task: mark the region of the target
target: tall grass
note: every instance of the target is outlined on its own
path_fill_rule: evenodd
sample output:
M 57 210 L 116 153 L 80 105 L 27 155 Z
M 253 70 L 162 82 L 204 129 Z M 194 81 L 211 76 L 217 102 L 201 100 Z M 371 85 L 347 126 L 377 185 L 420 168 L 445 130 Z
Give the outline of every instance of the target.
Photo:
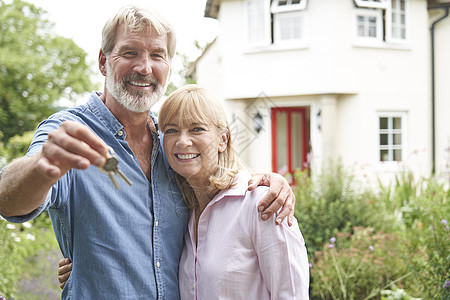
M 450 259 L 449 231 L 447 221 L 450 216 L 449 191 L 447 187 L 433 178 L 423 179 L 416 179 L 409 173 L 398 174 L 395 182 L 388 186 L 381 185 L 377 191 L 361 188 L 361 184 L 337 162 L 330 162 L 317 174 L 310 175 L 306 172 L 298 171 L 295 175 L 297 185 L 295 189 L 296 201 L 295 214 L 306 241 L 312 268 L 311 299 L 392 299 L 412 299 L 416 297 L 426 299 L 450 299 L 449 277 Z

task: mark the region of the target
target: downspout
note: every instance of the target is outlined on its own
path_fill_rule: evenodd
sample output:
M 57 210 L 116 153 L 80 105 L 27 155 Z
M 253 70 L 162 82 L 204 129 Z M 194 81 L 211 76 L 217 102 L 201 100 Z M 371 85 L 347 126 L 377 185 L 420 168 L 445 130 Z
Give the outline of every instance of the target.
M 449 7 L 445 7 L 445 15 L 433 22 L 431 26 L 431 72 L 432 72 L 431 76 L 432 100 L 432 156 L 432 175 L 434 175 L 436 170 L 436 137 L 435 120 L 435 54 L 434 47 L 435 49 L 434 42 L 434 32 L 436 24 L 446 18 L 449 14 Z

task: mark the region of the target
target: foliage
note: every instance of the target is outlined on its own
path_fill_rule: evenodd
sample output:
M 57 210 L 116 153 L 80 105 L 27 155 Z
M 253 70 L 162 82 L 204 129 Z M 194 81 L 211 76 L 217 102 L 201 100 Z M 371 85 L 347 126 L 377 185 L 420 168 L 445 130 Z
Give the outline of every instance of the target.
M 393 234 L 388 234 L 381 232 L 375 233 L 372 228 L 355 227 L 352 234 L 337 233 L 337 238 L 332 238 L 330 243 L 325 245 L 322 250 L 317 252 L 315 256 L 315 264 L 311 274 L 314 279 L 312 283 L 312 298 L 333 299 L 369 299 L 376 296 L 385 288 L 404 278 L 408 277 L 407 266 L 397 257 L 401 256 L 402 249 L 398 243 L 398 238 Z
M 295 214 L 306 242 L 311 263 L 311 299 L 414 299 L 418 297 L 425 299 L 450 299 L 450 240 L 448 223 L 450 211 L 449 199 L 450 193 L 447 187 L 434 178 L 415 180 L 411 174 L 406 172 L 398 175 L 394 184 L 387 186 L 380 185 L 378 190 L 362 189 L 350 173 L 346 172 L 340 164 L 331 162 L 318 175 L 300 171 L 295 174 L 297 186 L 295 190 L 296 200 Z
M 34 132 L 32 131 L 28 131 L 21 135 L 17 135 L 10 138 L 6 147 L 0 147 L 0 156 L 4 158 L 5 160 L 4 164 L 11 162 L 15 158 L 24 156 L 32 140 Z M 0 169 L 3 165 L 0 161 Z
M 330 161 L 328 165 L 323 167 L 322 171 L 317 175 L 309 176 L 308 171 L 297 171 L 295 175 L 295 180 L 298 187 L 295 191 L 296 201 L 295 213 L 296 217 L 299 221 L 301 230 L 306 239 L 308 250 L 312 253 L 321 249 L 323 244 L 327 242 L 329 238 L 339 232 L 350 232 L 354 226 L 371 227 L 377 229 L 385 229 L 385 222 L 380 222 L 384 217 L 378 206 L 378 202 L 374 201 L 364 193 L 358 193 L 356 183 L 353 177 L 337 162 Z
M 5 296 L 7 299 L 17 297 L 17 284 L 24 275 L 29 272 L 30 267 L 28 264 L 31 259 L 43 251 L 45 252 L 49 250 L 58 248 L 54 234 L 51 228 L 50 220 L 47 214 L 43 213 L 37 218 L 32 221 L 21 224 L 13 224 L 6 221 L 0 217 L 0 296 Z
M 398 224 L 405 248 L 403 258 L 407 263 L 417 282 L 418 291 L 417 295 L 429 299 L 450 299 L 450 288 L 444 288 L 445 284 L 450 278 L 450 235 L 448 221 L 450 214 L 450 191 L 443 185 L 432 179 L 423 180 L 418 183 L 414 182 L 411 175 L 399 177 L 394 187 L 383 188 L 381 193 L 397 214 L 401 213 Z
M 52 33 L 52 24 L 46 18 L 45 11 L 21 0 L 8 1 L 0 0 L 0 140 L 5 143 L 10 137 L 30 130 L 34 130 L 38 122 L 55 111 L 54 103 L 63 97 L 74 100 L 76 95 L 92 89 L 92 84 L 90 78 L 92 72 L 86 63 L 86 52 L 77 46 L 72 40 L 58 36 Z
M 190 76 L 188 74 L 189 67 L 191 63 L 187 55 L 177 52 L 176 55 L 181 61 L 182 67 L 178 73 L 177 76 L 172 76 L 172 78 L 177 77 L 179 82 L 175 83 L 174 80 L 171 80 L 168 85 L 166 91 L 165 95 L 167 96 L 180 87 L 185 85 L 188 84 L 192 84 L 196 83 L 195 79 L 194 79 Z M 197 41 L 195 41 L 196 45 L 196 46 L 199 50 L 203 50 L 199 46 Z

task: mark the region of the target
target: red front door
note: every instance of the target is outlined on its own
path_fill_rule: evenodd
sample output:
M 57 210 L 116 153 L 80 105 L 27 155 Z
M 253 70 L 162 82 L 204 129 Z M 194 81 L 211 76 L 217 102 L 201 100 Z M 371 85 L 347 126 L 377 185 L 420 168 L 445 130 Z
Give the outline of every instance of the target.
M 306 166 L 308 148 L 310 137 L 310 119 L 308 107 L 276 107 L 271 109 L 272 125 L 272 168 L 273 172 L 277 172 L 283 174 L 287 172 L 293 174 L 296 169 L 302 169 Z

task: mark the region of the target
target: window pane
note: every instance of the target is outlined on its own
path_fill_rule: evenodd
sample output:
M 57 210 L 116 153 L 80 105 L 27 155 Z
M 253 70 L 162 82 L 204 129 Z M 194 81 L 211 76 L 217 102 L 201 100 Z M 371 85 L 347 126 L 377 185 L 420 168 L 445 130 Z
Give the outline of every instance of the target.
M 279 40 L 297 40 L 301 38 L 301 15 L 294 13 L 280 13 L 275 16 L 279 19 L 279 27 L 280 25 L 279 32 L 280 33 Z
M 401 118 L 395 117 L 397 118 L 393 118 L 393 129 L 399 129 L 403 128 L 401 126 Z
M 389 161 L 389 155 L 388 150 L 381 150 L 380 153 L 380 161 Z
M 388 118 L 383 117 L 381 118 L 380 119 L 380 129 L 388 129 Z
M 266 20 L 264 12 L 264 1 L 260 0 L 255 0 L 247 2 L 248 31 L 248 39 L 249 43 L 255 43 L 264 41 L 266 37 L 265 26 L 265 22 Z
M 278 112 L 277 115 L 276 125 L 277 127 L 277 139 L 276 143 L 277 151 L 277 171 L 287 167 L 287 114 L 284 112 Z
M 292 167 L 294 170 L 298 168 L 302 169 L 302 159 L 304 154 L 302 144 L 303 137 L 302 122 L 302 117 L 301 113 L 297 112 L 291 112 L 291 131 L 292 137 L 291 135 L 292 147 Z
M 298 4 L 302 1 L 300 0 L 292 0 L 291 3 L 294 4 Z
M 402 161 L 402 151 L 400 149 L 396 149 L 395 151 L 394 149 L 394 161 Z
M 287 0 L 279 0 L 278 2 L 278 6 L 283 6 L 287 5 Z
M 369 26 L 369 31 L 368 36 L 371 37 L 376 37 L 377 35 L 376 21 L 375 24 L 372 24 L 372 22 Z
M 357 16 L 357 24 L 358 28 L 357 32 L 358 36 L 364 37 L 365 35 L 364 16 Z
M 402 124 L 402 117 L 380 117 L 379 120 L 380 131 L 379 135 L 380 143 L 380 161 L 402 161 L 403 146 L 402 141 L 403 137 Z

